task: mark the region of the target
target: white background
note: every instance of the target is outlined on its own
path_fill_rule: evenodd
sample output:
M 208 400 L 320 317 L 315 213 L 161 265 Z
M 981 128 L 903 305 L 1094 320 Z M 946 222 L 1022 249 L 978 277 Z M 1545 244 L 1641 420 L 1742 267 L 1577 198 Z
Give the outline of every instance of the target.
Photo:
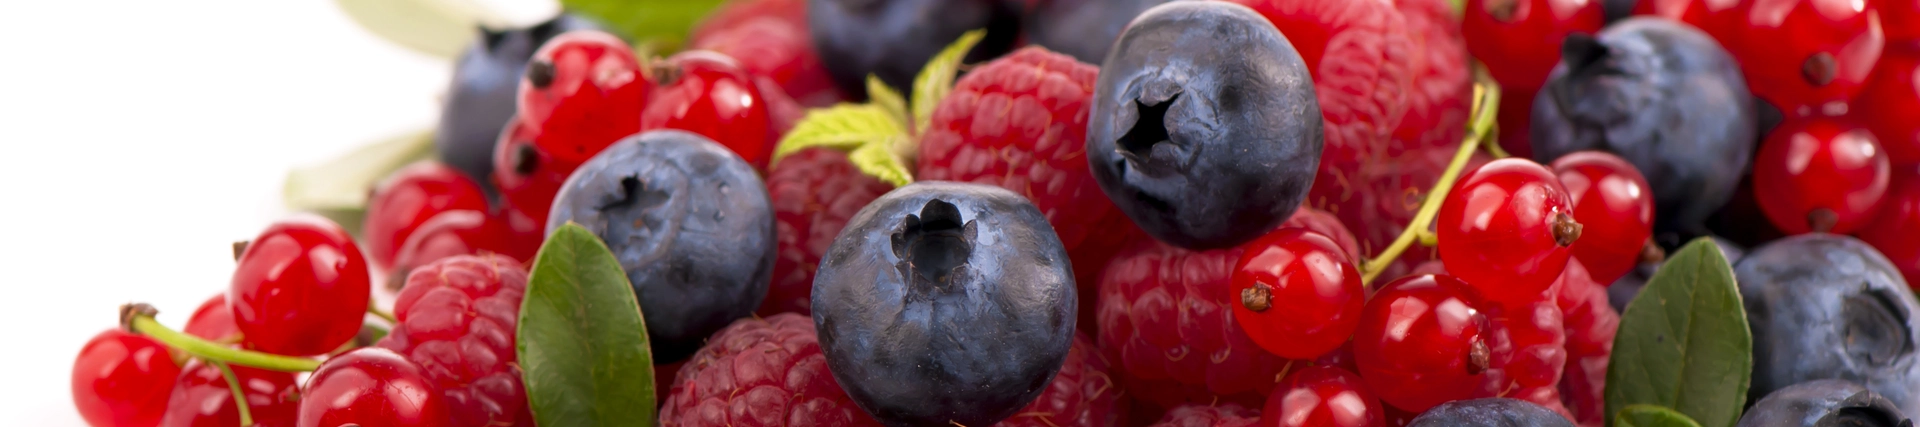
M 152 302 L 162 310 L 161 322 L 178 327 L 202 300 L 226 289 L 232 267 L 229 242 L 250 238 L 283 211 L 278 194 L 285 173 L 294 166 L 319 163 L 362 144 L 432 126 L 450 71 L 450 62 L 392 45 L 359 28 L 329 0 L 0 0 L 0 332 L 0 383 L 0 426 L 83 426 L 71 403 L 69 374 L 77 349 L 91 336 L 114 325 L 117 305 L 130 301 Z M 552 0 L 496 0 L 520 21 L 552 10 Z

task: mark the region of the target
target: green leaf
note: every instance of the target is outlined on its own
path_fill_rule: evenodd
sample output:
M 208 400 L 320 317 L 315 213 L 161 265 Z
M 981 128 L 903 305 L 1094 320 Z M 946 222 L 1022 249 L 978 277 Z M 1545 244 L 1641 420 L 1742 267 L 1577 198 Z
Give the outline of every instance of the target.
M 656 396 L 649 343 L 643 319 L 625 273 L 615 257 L 599 238 L 578 224 L 569 223 L 552 232 L 535 257 L 518 321 L 517 350 L 529 403 L 537 424 L 551 426 L 652 426 L 655 421 Z
M 1614 416 L 1614 427 L 1701 427 L 1694 420 L 1682 414 L 1661 406 L 1641 404 L 1629 405 Z
M 866 145 L 891 145 L 896 139 L 908 137 L 903 124 L 883 106 L 864 104 L 840 104 L 829 108 L 810 110 L 782 139 L 777 146 L 774 155 L 775 162 L 786 156 L 807 148 L 824 147 L 850 152 Z
M 339 7 L 360 26 L 385 39 L 418 52 L 449 59 L 459 54 L 476 36 L 481 25 L 499 27 L 505 21 L 474 0 L 335 0 Z
M 1731 267 L 1715 243 L 1702 237 L 1692 242 L 1670 257 L 1623 313 L 1609 365 L 1605 401 L 1610 416 L 1633 404 L 1648 404 L 1672 408 L 1708 427 L 1730 427 L 1736 424 L 1746 399 L 1752 366 L 1752 339 Z
M 906 100 L 898 91 L 887 85 L 875 75 L 869 75 L 866 81 L 870 104 L 884 109 L 899 123 L 907 123 L 908 115 Z
M 927 127 L 935 107 L 951 92 L 959 68 L 968 52 L 983 39 L 986 34 L 985 29 L 977 29 L 965 33 L 933 57 L 915 78 L 913 85 L 911 110 L 913 114 L 915 132 L 922 132 Z
M 676 49 L 695 25 L 721 4 L 723 0 L 561 0 L 562 6 L 569 11 L 593 19 L 615 33 L 634 41 L 634 45 L 655 44 L 658 51 L 669 52 Z
M 290 210 L 320 212 L 329 216 L 356 217 L 365 206 L 368 193 L 380 180 L 410 163 L 430 158 L 434 155 L 432 131 L 424 130 L 367 145 L 325 163 L 296 169 L 288 173 L 283 189 L 283 202 Z
M 849 160 L 864 173 L 896 186 L 904 186 L 912 182 L 912 174 L 905 166 L 905 162 L 890 149 L 889 144 L 867 144 L 849 153 Z

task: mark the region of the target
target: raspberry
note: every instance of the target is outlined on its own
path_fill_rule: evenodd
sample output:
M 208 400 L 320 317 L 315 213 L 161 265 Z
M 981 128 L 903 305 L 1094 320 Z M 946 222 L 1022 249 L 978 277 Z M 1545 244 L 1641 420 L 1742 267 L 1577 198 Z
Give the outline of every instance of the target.
M 1407 113 L 1393 133 L 1393 143 L 1389 150 L 1390 155 L 1405 150 L 1452 146 L 1463 139 L 1470 110 L 1472 86 L 1468 55 L 1460 22 L 1446 0 L 1396 0 L 1395 4 L 1405 18 L 1409 36 L 1415 49 L 1412 59 L 1412 83 L 1407 94 Z
M 682 426 L 794 426 L 815 425 L 838 426 L 879 426 L 878 422 L 856 407 L 828 370 L 824 355 L 820 350 L 812 318 L 786 312 L 763 319 L 752 318 L 742 319 L 716 333 L 680 370 L 660 412 L 660 422 L 663 427 Z
M 814 273 L 821 258 L 851 217 L 870 202 L 891 190 L 892 186 L 860 171 L 849 161 L 845 153 L 829 149 L 817 148 L 798 151 L 774 164 L 766 180 L 776 219 L 777 252 L 770 289 L 758 312 L 763 316 L 784 312 L 811 313 L 810 299 Z
M 440 389 L 455 425 L 534 425 L 516 360 L 515 337 L 518 312 L 526 288 L 527 272 L 518 262 L 503 256 L 489 254 L 478 256 L 453 256 L 413 269 L 397 298 L 393 312 L 400 322 L 376 345 L 406 356 Z
M 742 67 L 754 75 L 766 78 L 788 96 L 806 106 L 819 107 L 829 106 L 842 99 L 813 46 L 808 30 L 805 0 L 733 0 L 722 6 L 694 29 L 689 40 L 689 49 L 716 51 L 738 59 Z
M 1486 335 L 1491 357 L 1483 388 L 1473 397 L 1505 397 L 1523 400 L 1540 405 L 1573 419 L 1567 408 L 1562 404 L 1559 389 L 1562 372 L 1568 358 L 1562 314 L 1553 295 L 1541 295 L 1538 300 L 1526 303 L 1492 304 L 1484 311 L 1492 327 Z
M 412 164 L 390 175 L 374 189 L 367 203 L 366 220 L 361 233 L 365 239 L 368 258 L 376 268 L 393 266 L 400 248 L 412 233 L 428 220 L 439 213 L 454 210 L 472 210 L 485 211 L 489 206 L 480 186 L 462 173 L 445 164 L 429 161 Z
M 1290 361 L 1266 352 L 1238 327 L 1230 306 L 1230 276 L 1243 250 L 1235 248 L 1197 252 L 1178 248 L 1143 237 L 1112 260 L 1100 280 L 1097 310 L 1099 344 L 1121 365 L 1118 370 L 1128 393 L 1145 402 L 1165 409 L 1184 403 L 1234 402 L 1253 407 L 1264 403 L 1264 396 L 1280 379 Z
M 1150 427 L 1250 427 L 1258 424 L 1259 415 L 1256 411 L 1233 404 L 1215 405 L 1189 405 L 1176 408 L 1168 412 L 1159 422 Z
M 1303 206 L 1282 224 L 1280 228 L 1296 227 L 1306 229 L 1332 239 L 1341 250 L 1349 257 L 1349 261 L 1357 265 L 1366 261 L 1362 253 L 1358 242 L 1352 232 L 1336 217 L 1326 212 Z
M 1085 335 L 1076 334 L 1064 364 L 1040 396 L 1013 416 L 995 425 L 999 427 L 1101 427 L 1115 425 L 1119 417 L 1120 388 L 1109 374 L 1110 365 L 1108 360 Z
M 1569 264 L 1556 288 L 1557 294 L 1556 302 L 1563 314 L 1566 342 L 1567 358 L 1559 386 L 1561 396 L 1574 420 L 1583 426 L 1594 427 L 1604 423 L 1604 389 L 1609 360 L 1615 335 L 1620 321 L 1619 314 L 1608 304 L 1607 285 L 1593 282 L 1581 262 L 1575 261 Z

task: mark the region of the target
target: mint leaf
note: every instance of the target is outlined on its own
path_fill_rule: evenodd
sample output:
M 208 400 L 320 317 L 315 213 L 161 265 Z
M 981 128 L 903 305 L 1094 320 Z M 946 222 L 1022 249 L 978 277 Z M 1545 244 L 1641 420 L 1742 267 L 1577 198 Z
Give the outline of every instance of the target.
M 899 92 L 887 85 L 876 76 L 870 74 L 865 82 L 869 96 L 869 104 L 879 107 L 887 111 L 897 123 L 908 123 L 908 112 L 906 100 Z
M 1613 427 L 1701 427 L 1695 421 L 1685 415 L 1664 407 L 1653 405 L 1637 404 L 1628 406 L 1615 415 Z
M 841 104 L 825 109 L 810 110 L 778 143 L 774 155 L 775 162 L 791 154 L 808 148 L 825 147 L 851 152 L 866 145 L 891 145 L 898 139 L 909 137 L 903 125 L 882 106 L 862 104 Z
M 977 29 L 965 33 L 933 57 L 915 78 L 913 86 L 911 110 L 913 114 L 915 132 L 924 132 L 935 108 L 952 90 L 959 68 L 968 52 L 983 39 L 986 34 L 985 29 Z
M 562 6 L 569 11 L 581 15 L 599 23 L 614 33 L 632 40 L 635 45 L 654 44 L 660 47 L 659 51 L 672 51 L 682 44 L 695 25 L 721 4 L 722 0 L 561 0 Z
M 1708 427 L 1734 427 L 1745 403 L 1752 367 L 1752 339 L 1731 266 L 1710 238 L 1695 239 L 1667 260 L 1623 313 L 1610 361 L 1605 399 L 1609 417 L 1632 405 L 1647 404 L 1671 408 Z
M 656 420 L 652 359 L 645 324 L 626 274 L 608 248 L 595 235 L 577 224 L 569 223 L 554 231 L 540 248 L 531 269 L 517 327 L 517 352 L 530 407 L 539 426 L 652 426 Z
M 500 26 L 504 21 L 475 0 L 335 0 L 340 9 L 362 27 L 387 40 L 421 53 L 448 59 L 454 58 L 477 36 L 481 25 Z

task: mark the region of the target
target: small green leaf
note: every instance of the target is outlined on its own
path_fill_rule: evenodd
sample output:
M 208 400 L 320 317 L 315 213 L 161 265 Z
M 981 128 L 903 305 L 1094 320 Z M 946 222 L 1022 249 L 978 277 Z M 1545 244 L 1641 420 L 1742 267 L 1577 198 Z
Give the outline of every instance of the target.
M 1693 419 L 1667 408 L 1655 405 L 1637 404 L 1629 405 L 1614 416 L 1614 427 L 1701 427 Z
M 876 76 L 870 74 L 866 81 L 870 104 L 884 109 L 899 123 L 907 123 L 908 115 L 906 100 L 899 92 L 887 85 Z
M 1752 340 L 1731 266 L 1712 240 L 1701 238 L 1689 243 L 1663 265 L 1623 313 L 1609 365 L 1605 401 L 1610 416 L 1633 404 L 1648 404 L 1671 408 L 1709 427 L 1730 427 L 1736 424 L 1746 399 L 1752 367 Z
M 554 231 L 541 247 L 533 263 L 518 321 L 517 350 L 529 403 L 537 424 L 551 426 L 653 426 L 656 400 L 650 350 L 645 324 L 626 275 L 615 257 L 599 238 L 577 224 L 569 223 Z
M 418 52 L 449 59 L 459 54 L 476 36 L 481 25 L 498 27 L 505 21 L 474 0 L 335 0 L 339 7 L 360 26 L 383 38 Z
M 774 156 L 775 161 L 800 150 L 815 147 L 826 147 L 849 152 L 864 146 L 877 144 L 884 145 L 892 144 L 897 138 L 906 138 L 907 134 L 903 125 L 883 107 L 869 104 L 840 104 L 829 108 L 811 110 L 778 143 Z
M 903 160 L 889 149 L 888 144 L 872 144 L 863 146 L 849 153 L 849 161 L 853 162 L 862 172 L 898 187 L 912 182 L 912 173 L 906 168 Z
M 723 0 L 561 0 L 562 6 L 569 11 L 589 18 L 601 24 L 616 34 L 626 37 L 637 45 L 654 44 L 658 47 L 657 51 L 668 52 L 676 49 L 695 25 L 721 4 Z
M 977 29 L 965 33 L 933 57 L 915 78 L 913 85 L 911 110 L 913 114 L 915 132 L 924 132 L 935 108 L 951 91 L 959 68 L 968 52 L 986 36 L 985 29 Z
M 431 131 L 424 130 L 367 145 L 323 164 L 299 168 L 288 173 L 283 189 L 283 202 L 290 210 L 336 213 L 343 217 L 353 217 L 364 208 L 369 191 L 381 180 L 407 164 L 430 158 L 434 153 Z

